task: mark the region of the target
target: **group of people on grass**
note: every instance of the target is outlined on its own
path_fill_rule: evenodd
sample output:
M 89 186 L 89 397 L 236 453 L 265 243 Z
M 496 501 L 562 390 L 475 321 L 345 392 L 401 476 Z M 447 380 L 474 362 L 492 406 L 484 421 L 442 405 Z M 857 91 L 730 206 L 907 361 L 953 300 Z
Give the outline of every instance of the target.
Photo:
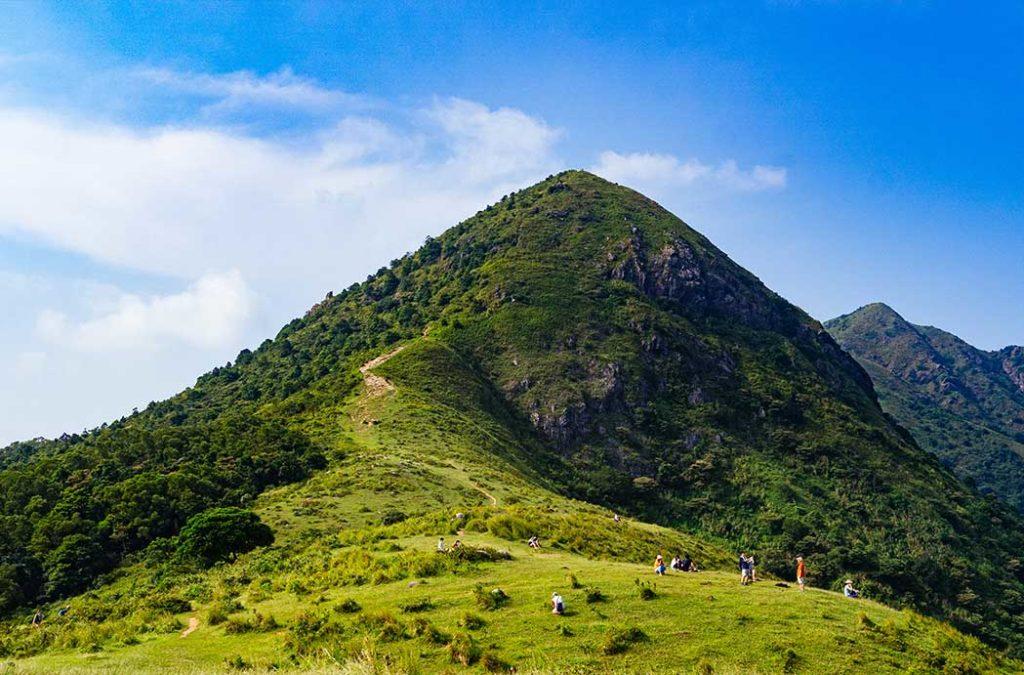
M 697 572 L 698 568 L 695 562 L 686 554 L 681 559 L 678 555 L 674 556 L 669 566 L 666 566 L 663 556 L 658 554 L 654 563 L 654 573 L 663 577 L 668 569 L 684 572 Z M 740 583 L 744 586 L 752 584 L 757 581 L 755 557 L 744 552 L 740 552 L 738 562 L 738 567 L 740 575 Z M 795 560 L 796 564 L 795 575 L 798 586 L 801 591 L 805 590 L 807 571 L 806 564 L 802 556 L 797 556 Z M 859 598 L 862 593 L 854 587 L 852 579 L 846 579 L 844 584 L 843 591 L 844 596 L 848 598 Z
M 666 574 L 667 568 L 679 572 L 698 572 L 699 569 L 695 561 L 692 560 L 689 555 L 685 554 L 681 557 L 678 554 L 674 556 L 668 566 L 666 567 L 663 556 L 659 553 L 655 559 L 654 568 L 655 574 L 662 576 Z
M 446 553 L 450 551 L 454 551 L 462 549 L 463 547 L 462 541 L 457 538 L 450 548 L 447 547 L 444 537 L 440 537 L 437 544 L 437 551 L 440 553 Z

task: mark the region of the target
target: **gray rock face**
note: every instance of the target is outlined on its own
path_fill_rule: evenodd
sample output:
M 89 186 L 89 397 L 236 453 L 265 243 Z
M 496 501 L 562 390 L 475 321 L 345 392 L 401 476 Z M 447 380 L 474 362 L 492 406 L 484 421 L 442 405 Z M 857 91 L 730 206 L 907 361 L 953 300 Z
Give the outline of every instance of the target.
M 1012 346 L 1006 348 L 1000 352 L 1003 370 L 1013 383 L 1024 393 L 1024 347 L 1018 346 Z

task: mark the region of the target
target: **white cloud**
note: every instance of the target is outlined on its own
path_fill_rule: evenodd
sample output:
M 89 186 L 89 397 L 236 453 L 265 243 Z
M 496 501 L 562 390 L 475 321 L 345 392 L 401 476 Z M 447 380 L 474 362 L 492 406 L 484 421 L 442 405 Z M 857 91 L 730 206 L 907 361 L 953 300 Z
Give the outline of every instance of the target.
M 520 112 L 454 100 L 435 104 L 410 128 L 393 127 L 373 118 L 347 117 L 302 148 L 278 140 L 251 138 L 228 130 L 166 127 L 142 131 L 115 125 L 92 125 L 28 110 L 0 109 L 0 144 L 7 160 L 0 164 L 0 233 L 18 233 L 110 264 L 192 280 L 207 270 L 235 266 L 254 284 L 295 281 L 299 269 L 308 288 L 327 289 L 352 280 L 351 266 L 362 269 L 366 260 L 386 260 L 466 216 L 499 195 L 555 171 L 559 164 L 552 151 L 556 131 Z
M 475 180 L 491 180 L 516 171 L 536 168 L 539 159 L 545 159 L 560 133 L 541 121 L 518 110 L 509 108 L 490 109 L 478 103 L 456 98 L 436 102 L 427 115 L 439 124 L 447 136 L 452 152 L 450 163 L 469 167 L 468 177 Z
M 216 100 L 206 111 L 225 111 L 236 110 L 246 105 L 256 104 L 304 109 L 315 111 L 329 111 L 345 106 L 363 107 L 369 104 L 368 98 L 321 86 L 315 80 L 297 75 L 289 68 L 285 67 L 264 76 L 246 70 L 227 73 L 186 72 L 165 68 L 135 68 L 130 73 L 145 82 L 167 90 Z
M 123 292 L 109 310 L 81 321 L 74 321 L 62 312 L 49 309 L 40 312 L 36 325 L 36 333 L 47 342 L 79 351 L 102 352 L 129 349 L 153 349 L 168 341 L 178 342 L 202 348 L 225 346 L 238 339 L 240 330 L 253 308 L 253 296 L 238 271 L 206 274 L 180 293 L 146 297 Z
M 745 192 L 784 188 L 787 180 L 787 169 L 780 167 L 757 165 L 748 170 L 742 170 L 734 160 L 726 160 L 716 166 L 704 163 L 696 159 L 690 159 L 684 162 L 671 154 L 635 153 L 622 154 L 612 151 L 602 152 L 593 171 L 609 180 L 643 187 L 662 188 L 697 186 L 705 185 L 717 188 Z

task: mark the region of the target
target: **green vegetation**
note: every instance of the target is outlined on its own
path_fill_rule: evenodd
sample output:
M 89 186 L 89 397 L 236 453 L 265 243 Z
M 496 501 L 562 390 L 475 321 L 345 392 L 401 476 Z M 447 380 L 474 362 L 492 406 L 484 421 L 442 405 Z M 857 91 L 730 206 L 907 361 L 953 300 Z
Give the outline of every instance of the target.
M 303 479 L 313 470 L 324 466 L 324 456 L 306 437 L 278 422 L 234 411 L 210 422 L 146 428 L 143 418 L 120 422 L 85 436 L 67 437 L 41 447 L 26 457 L 8 460 L 0 475 L 0 610 L 9 610 L 44 599 L 64 597 L 84 590 L 100 575 L 112 570 L 123 559 L 155 542 L 154 555 L 161 555 L 174 546 L 167 539 L 176 535 L 188 519 L 211 507 L 247 503 L 267 487 Z M 268 543 L 264 532 L 256 545 Z
M 872 304 L 826 323 L 836 340 L 860 362 L 872 378 L 883 409 L 910 431 L 921 447 L 935 454 L 960 477 L 983 492 L 996 495 L 1019 511 L 1024 511 L 1024 364 L 1022 347 L 1009 347 L 998 352 L 987 352 L 974 348 L 953 335 L 932 327 L 912 325 L 884 304 Z
M 1024 536 L 1014 513 L 964 487 L 881 413 L 865 372 L 811 319 L 768 290 L 698 234 L 642 196 L 581 172 L 569 172 L 507 197 L 360 284 L 324 300 L 257 349 L 202 377 L 188 391 L 105 428 L 61 441 L 15 445 L 0 454 L 0 574 L 8 619 L 0 629 L 0 656 L 26 672 L 96 667 L 198 669 L 349 667 L 366 671 L 597 670 L 755 672 L 842 670 L 1014 671 L 1022 632 L 1024 572 L 1015 564 Z M 741 589 L 732 570 L 735 546 L 754 551 L 762 574 L 791 577 L 793 556 L 806 555 L 813 584 L 832 589 L 850 575 L 869 597 L 941 617 L 988 640 L 988 646 L 930 618 L 817 590 L 804 593 L 763 582 Z M 707 572 L 671 575 L 646 587 L 656 554 L 690 556 Z M 240 538 L 215 536 L 233 521 L 256 534 L 251 551 Z M 28 628 L 24 614 L 40 599 L 48 601 L 42 627 Z M 567 615 L 552 616 L 548 602 L 554 590 L 567 599 Z M 457 552 L 436 552 L 439 537 L 465 544 Z
M 197 562 L 205 567 L 238 554 L 247 552 L 257 547 L 270 545 L 274 539 L 272 530 L 261 521 L 255 513 L 234 507 L 222 507 L 207 510 L 193 517 L 188 521 L 178 537 L 177 555 L 179 560 L 186 562 Z

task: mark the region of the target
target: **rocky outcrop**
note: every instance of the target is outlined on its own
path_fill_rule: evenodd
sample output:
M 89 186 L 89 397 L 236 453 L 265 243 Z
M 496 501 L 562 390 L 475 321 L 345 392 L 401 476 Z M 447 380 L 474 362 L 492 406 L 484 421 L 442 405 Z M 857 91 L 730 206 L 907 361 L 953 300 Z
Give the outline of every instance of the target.
M 1006 348 L 999 353 L 1001 359 L 1003 370 L 1013 383 L 1024 393 L 1024 347 L 1018 346 L 1012 346 Z

